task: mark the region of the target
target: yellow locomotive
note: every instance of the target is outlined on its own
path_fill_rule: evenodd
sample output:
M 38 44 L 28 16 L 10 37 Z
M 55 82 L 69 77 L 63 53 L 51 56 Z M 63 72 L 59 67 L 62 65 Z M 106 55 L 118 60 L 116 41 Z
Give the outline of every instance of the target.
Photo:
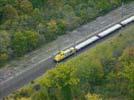
M 63 50 L 61 51 L 55 55 L 54 60 L 54 61 L 58 62 L 63 60 L 64 59 L 70 56 L 76 52 L 76 49 L 73 47 L 70 48 L 65 50 Z

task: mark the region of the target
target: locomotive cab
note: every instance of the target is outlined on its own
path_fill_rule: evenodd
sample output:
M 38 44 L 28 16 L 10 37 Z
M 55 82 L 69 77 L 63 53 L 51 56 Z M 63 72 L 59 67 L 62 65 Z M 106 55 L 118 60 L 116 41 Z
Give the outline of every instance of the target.
M 64 51 L 59 51 L 57 54 L 56 56 L 55 54 L 54 61 L 58 62 L 62 60 L 63 58 L 64 60 Z
M 55 62 L 59 62 L 66 58 L 70 56 L 76 52 L 76 49 L 74 47 L 70 47 L 72 48 L 69 48 L 65 50 L 60 51 L 60 52 L 55 55 L 54 60 Z

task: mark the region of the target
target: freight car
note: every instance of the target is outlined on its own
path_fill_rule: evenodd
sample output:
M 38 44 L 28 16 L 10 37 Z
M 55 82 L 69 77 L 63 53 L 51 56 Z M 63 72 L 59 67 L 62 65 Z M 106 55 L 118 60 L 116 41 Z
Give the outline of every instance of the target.
M 54 56 L 54 60 L 55 62 L 59 62 L 72 55 L 83 48 L 93 43 L 94 42 L 95 42 L 100 39 L 101 39 L 106 36 L 113 33 L 114 32 L 122 28 L 122 27 L 127 25 L 133 22 L 134 22 L 134 16 L 132 16 L 124 20 L 117 24 L 116 24 L 109 28 L 105 30 L 100 33 L 97 34 L 82 42 L 73 47 L 71 47 L 67 49 L 59 51 L 59 53 L 58 53 Z

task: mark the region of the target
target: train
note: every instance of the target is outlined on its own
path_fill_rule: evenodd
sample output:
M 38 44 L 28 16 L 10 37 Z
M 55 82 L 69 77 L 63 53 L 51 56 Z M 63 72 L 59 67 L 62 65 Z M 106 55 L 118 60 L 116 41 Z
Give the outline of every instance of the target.
M 99 33 L 94 35 L 94 36 L 89 37 L 88 39 L 76 45 L 71 47 L 64 50 L 59 51 L 56 55 L 54 55 L 53 59 L 55 62 L 59 62 L 71 56 L 85 47 L 103 38 L 109 35 L 125 26 L 133 22 L 134 22 L 134 16 L 132 16 L 114 25 Z

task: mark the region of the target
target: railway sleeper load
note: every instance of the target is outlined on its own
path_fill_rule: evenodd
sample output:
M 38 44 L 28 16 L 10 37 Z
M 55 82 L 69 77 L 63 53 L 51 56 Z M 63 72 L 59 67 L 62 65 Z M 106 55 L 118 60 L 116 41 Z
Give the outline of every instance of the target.
M 54 57 L 54 61 L 59 62 L 70 56 L 74 54 L 78 51 L 87 46 L 93 43 L 94 42 L 95 42 L 100 39 L 101 39 L 106 36 L 113 33 L 114 32 L 131 23 L 134 22 L 134 16 L 132 16 L 124 20 L 119 23 L 114 25 L 103 31 L 97 34 L 82 42 L 78 44 L 77 45 L 64 50 L 59 51 L 59 53 L 57 53 Z

